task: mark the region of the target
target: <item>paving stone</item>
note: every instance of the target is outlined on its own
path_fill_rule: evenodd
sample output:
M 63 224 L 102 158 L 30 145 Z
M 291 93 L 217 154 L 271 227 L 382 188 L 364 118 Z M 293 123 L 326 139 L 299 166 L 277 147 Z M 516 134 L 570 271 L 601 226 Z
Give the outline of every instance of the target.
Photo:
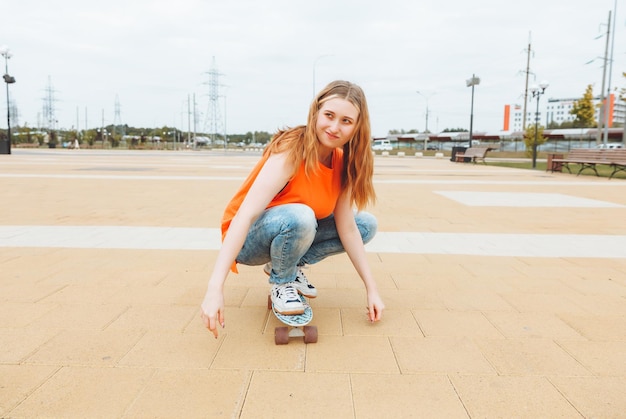
M 37 349 L 34 353 L 26 358 L 23 362 L 27 363 L 53 365 L 72 365 L 113 366 L 136 345 L 144 333 L 136 331 L 92 330 L 67 330 L 60 333 Z
M 55 366 L 11 365 L 0 365 L 0 415 L 3 417 L 10 417 L 8 412 L 25 399 L 51 376 L 59 367 Z
M 149 369 L 75 367 L 63 367 L 29 395 L 23 402 L 9 412 L 11 417 L 28 417 L 44 415 L 50 417 L 121 417 L 130 406 L 148 382 L 154 371 Z
M 495 292 L 483 291 L 474 291 L 464 292 L 456 291 L 458 292 L 441 294 L 440 297 L 448 310 L 459 311 L 514 311 L 514 308 L 508 302 Z
M 500 338 L 504 335 L 480 312 L 456 312 L 445 310 L 415 310 L 414 314 L 425 336 L 469 337 Z
M 80 330 L 82 329 L 99 330 L 103 329 L 113 322 L 128 310 L 128 305 L 116 303 L 106 304 L 90 304 L 81 300 L 82 301 L 69 304 L 58 304 L 37 321 L 39 327 L 60 330 Z
M 603 341 L 626 340 L 626 316 L 611 316 L 607 315 L 603 316 L 564 314 L 559 314 L 560 318 L 571 327 L 586 338 L 595 341 Z
M 585 295 L 571 296 L 570 299 L 575 303 L 580 306 L 586 311 L 595 315 L 626 315 L 626 304 L 624 304 L 626 298 L 619 296 L 597 295 L 591 295 L 587 294 Z
M 57 308 L 58 304 L 48 302 L 46 303 L 42 302 L 34 304 L 30 302 L 18 302 L 8 301 L 0 304 L 0 330 L 3 328 L 24 328 L 31 324 L 36 322 L 43 317 Z
M 489 339 L 477 340 L 476 342 L 482 352 L 491 365 L 502 375 L 535 376 L 545 376 L 549 375 L 562 376 L 589 376 L 593 373 L 552 340 L 535 338 L 520 338 L 497 340 Z M 582 340 L 576 340 L 572 343 L 576 345 L 582 344 Z
M 401 337 L 391 337 L 392 347 L 402 374 L 443 374 L 456 373 L 479 374 L 495 374 L 495 370 L 485 358 L 476 344 L 470 339 L 463 337 L 429 337 L 423 338 Z
M 399 370 L 390 342 L 387 337 L 369 336 L 322 336 L 316 344 L 306 346 L 306 372 L 338 372 L 361 373 L 390 373 L 397 374 Z
M 550 380 L 563 395 L 578 411 L 582 416 L 587 418 L 616 417 L 622 416 L 623 412 L 626 412 L 626 399 L 624 396 L 624 390 L 626 387 L 626 377 L 603 377 L 550 377 Z
M 182 331 L 193 318 L 195 318 L 198 312 L 198 307 L 188 306 L 177 306 L 170 304 L 152 304 L 148 302 L 147 304 L 140 304 L 129 306 L 117 317 L 108 324 L 107 328 L 115 330 L 175 330 Z
M 219 220 L 226 204 L 261 153 L 209 151 L 160 152 L 33 150 L 17 150 L 0 164 L 2 203 L 13 210 L 4 213 L 0 230 L 0 417 L 284 417 L 281 408 L 305 417 L 623 417 L 626 287 L 626 229 L 614 220 L 623 219 L 626 203 L 623 181 L 484 165 L 462 165 L 442 159 L 375 159 L 378 203 L 367 209 L 378 218 L 380 242 L 365 254 L 386 306 L 382 323 L 371 324 L 365 319 L 366 292 L 347 255 L 333 256 L 304 271 L 319 290 L 319 297 L 311 301 L 320 341 L 306 345 L 300 338 L 278 347 L 274 342 L 274 328 L 280 324 L 267 310 L 268 281 L 260 266 L 242 266 L 238 275 L 230 274 L 225 287 L 226 326 L 215 340 L 202 324 L 199 307 L 219 248 Z M 558 196 L 569 205 L 546 208 L 536 198 Z M 458 200 L 459 196 L 483 198 L 479 206 Z M 78 247 L 40 247 L 44 239 L 50 244 Z M 575 202 L 606 206 L 574 207 Z M 281 404 L 267 403 L 281 394 Z
M 565 340 L 559 340 L 556 342 L 583 365 L 594 373 L 601 376 L 626 376 L 626 364 L 624 354 L 626 354 L 626 339 L 623 338 L 618 341 L 586 341 L 580 342 Z
M 518 311 L 524 313 L 549 313 L 553 314 L 570 313 L 583 314 L 588 312 L 570 299 L 567 295 L 535 292 L 531 293 L 523 292 L 512 292 L 510 293 L 501 293 L 500 296 Z
M 301 339 L 294 339 L 287 345 L 276 346 L 274 342 L 274 331 L 263 334 L 257 333 L 250 334 L 240 333 L 231 333 L 227 331 L 222 333 L 222 342 L 211 366 L 212 369 L 219 370 L 237 369 L 248 370 L 295 371 L 304 371 L 308 352 L 308 348 Z
M 445 309 L 446 307 L 443 301 L 443 297 L 441 297 L 447 293 L 436 291 L 425 291 L 418 289 L 411 289 L 407 290 L 385 290 L 381 291 L 381 294 L 384 299 L 386 306 L 395 308 L 396 309 L 404 309 L 408 310 L 415 309 Z M 365 300 L 360 307 L 365 307 Z
M 352 374 L 351 378 L 356 418 L 379 418 L 391 415 L 398 418 L 421 417 L 436 417 L 459 418 L 468 417 L 466 410 L 447 376 L 400 375 L 378 374 Z
M 534 377 L 462 375 L 456 374 L 451 377 L 452 382 L 470 417 L 511 417 L 528 418 L 547 417 L 554 418 L 558 417 L 569 418 L 582 417 L 579 413 L 545 377 Z
M 551 338 L 584 339 L 579 333 L 554 314 L 546 313 L 522 313 L 500 312 L 489 312 L 484 314 L 488 320 L 507 338 L 519 338 L 523 337 L 536 338 Z
M 133 367 L 176 368 L 209 368 L 222 342 L 213 338 L 209 333 L 202 334 L 194 333 L 183 333 L 172 331 L 164 331 L 160 330 L 146 333 L 136 343 L 117 363 L 122 366 Z
M 350 376 L 344 373 L 333 374 L 315 373 L 298 373 L 257 371 L 253 374 L 241 414 L 241 418 L 280 417 L 293 417 L 295 411 L 297 417 L 306 418 L 335 417 L 352 417 L 354 409 L 352 401 L 352 392 Z M 275 403 L 267 402 L 276 399 Z
M 42 329 L 38 327 L 23 328 L 10 329 L 0 328 L 0 364 L 4 363 L 11 364 L 18 364 L 33 353 L 60 332 L 59 330 Z
M 341 321 L 345 335 L 370 336 L 424 336 L 417 322 L 409 310 L 384 310 L 386 322 L 371 323 L 368 318 L 366 309 L 341 309 Z
M 125 417 L 184 418 L 238 417 L 250 382 L 250 373 L 236 370 L 218 371 L 209 371 L 202 369 L 176 369 L 158 370 L 150 379 L 148 383 L 125 413 Z

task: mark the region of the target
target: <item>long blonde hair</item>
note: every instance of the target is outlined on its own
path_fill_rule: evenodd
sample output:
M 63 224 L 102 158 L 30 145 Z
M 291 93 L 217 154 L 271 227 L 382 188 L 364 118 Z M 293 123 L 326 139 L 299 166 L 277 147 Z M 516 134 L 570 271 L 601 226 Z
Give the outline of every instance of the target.
M 319 167 L 318 154 L 319 141 L 316 136 L 315 129 L 319 111 L 324 103 L 331 98 L 340 98 L 349 101 L 359 112 L 352 139 L 343 146 L 343 158 L 342 187 L 345 193 L 350 193 L 350 202 L 360 210 L 366 207 L 368 203 L 374 203 L 376 198 L 373 182 L 373 155 L 370 149 L 371 139 L 370 118 L 366 100 L 363 90 L 356 84 L 346 81 L 338 80 L 330 83 L 320 91 L 310 105 L 307 124 L 285 129 L 278 131 L 266 148 L 265 153 L 274 153 L 287 152 L 296 171 L 304 161 L 306 175 L 315 171 Z

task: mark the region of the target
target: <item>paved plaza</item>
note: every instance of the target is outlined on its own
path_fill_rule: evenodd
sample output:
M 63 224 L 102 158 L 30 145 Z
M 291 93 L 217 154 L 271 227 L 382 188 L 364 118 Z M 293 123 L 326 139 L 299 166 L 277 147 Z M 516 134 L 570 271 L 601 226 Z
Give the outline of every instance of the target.
M 268 283 L 260 267 L 241 266 L 239 275 L 231 274 L 226 284 L 226 327 L 215 340 L 200 321 L 199 307 L 219 244 L 219 224 L 223 208 L 261 154 L 255 151 L 138 151 L 14 149 L 12 155 L 0 155 L 0 417 L 111 418 L 288 418 L 295 417 L 362 418 L 476 418 L 509 417 L 626 418 L 626 180 L 449 162 L 445 158 L 376 156 L 375 183 L 378 203 L 369 209 L 379 220 L 379 233 L 366 249 L 386 307 L 381 323 L 367 322 L 365 289 L 345 254 L 307 268 L 306 275 L 320 293 L 311 303 L 320 341 L 307 345 L 297 339 L 284 346 L 274 345 L 274 327 L 280 324 L 267 310 Z

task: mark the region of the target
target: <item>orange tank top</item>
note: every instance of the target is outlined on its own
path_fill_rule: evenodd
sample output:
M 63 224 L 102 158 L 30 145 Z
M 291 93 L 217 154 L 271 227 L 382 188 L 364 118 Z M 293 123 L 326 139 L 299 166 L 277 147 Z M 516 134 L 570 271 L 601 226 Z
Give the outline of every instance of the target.
M 319 164 L 318 170 L 306 177 L 304 163 L 286 185 L 272 200 L 266 208 L 292 203 L 298 203 L 307 205 L 313 210 L 317 219 L 322 219 L 332 214 L 341 191 L 341 176 L 343 165 L 343 149 L 334 149 L 331 168 Z M 256 165 L 225 209 L 221 225 L 223 239 L 232 220 L 256 178 L 269 156 L 264 156 Z

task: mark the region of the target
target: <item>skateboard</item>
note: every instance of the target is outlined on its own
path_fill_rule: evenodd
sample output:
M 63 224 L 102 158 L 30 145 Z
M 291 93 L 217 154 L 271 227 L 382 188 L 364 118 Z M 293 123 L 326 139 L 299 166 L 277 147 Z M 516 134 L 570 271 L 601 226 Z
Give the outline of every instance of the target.
M 287 326 L 275 327 L 275 344 L 278 345 L 288 344 L 291 337 L 303 337 L 304 343 L 316 343 L 318 338 L 317 326 L 308 326 L 313 317 L 313 311 L 311 307 L 308 303 L 305 297 L 300 295 L 301 300 L 305 306 L 305 310 L 303 314 L 295 315 L 284 315 L 279 313 L 275 310 L 270 296 L 268 294 L 268 309 L 272 311 L 276 318 Z

